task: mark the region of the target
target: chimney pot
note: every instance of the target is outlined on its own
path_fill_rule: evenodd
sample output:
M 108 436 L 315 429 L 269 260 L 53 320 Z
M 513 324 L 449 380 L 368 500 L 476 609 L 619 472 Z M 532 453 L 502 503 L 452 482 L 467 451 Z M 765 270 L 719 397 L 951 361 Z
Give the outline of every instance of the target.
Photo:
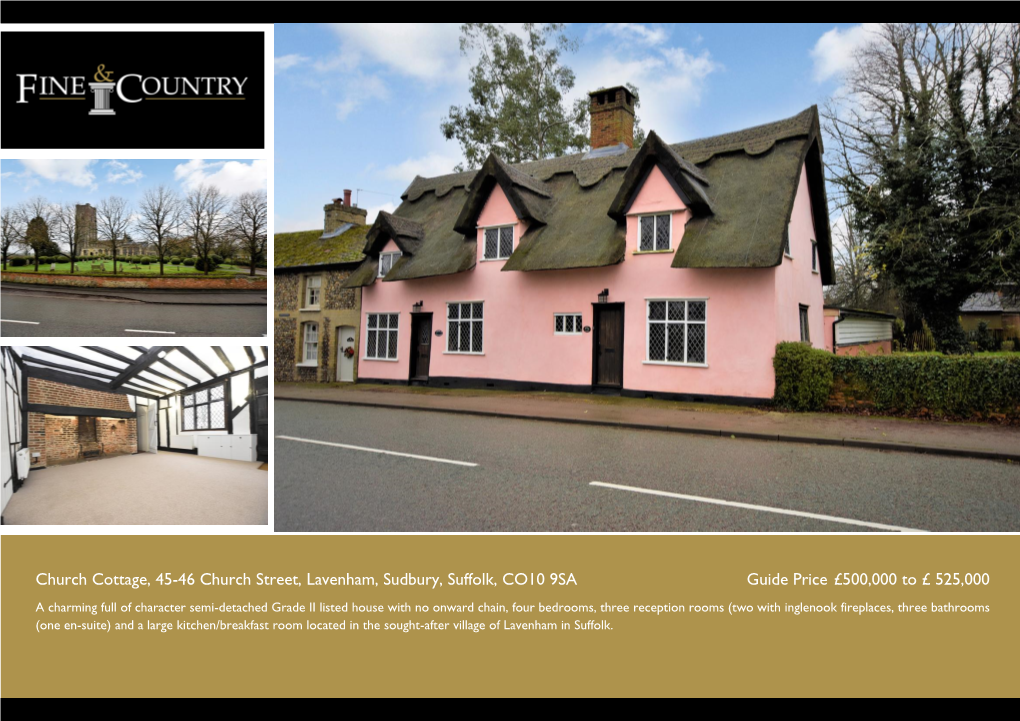
M 345 206 L 351 207 L 351 203 L 352 191 L 349 189 L 345 189 L 343 194 L 344 196 L 343 201 Z

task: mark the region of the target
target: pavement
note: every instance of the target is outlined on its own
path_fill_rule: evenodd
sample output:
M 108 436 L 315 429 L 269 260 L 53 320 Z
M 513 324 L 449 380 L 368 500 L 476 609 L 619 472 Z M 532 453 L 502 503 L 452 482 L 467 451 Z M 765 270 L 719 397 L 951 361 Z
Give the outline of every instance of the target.
M 276 531 L 364 532 L 1020 532 L 1020 464 L 812 444 L 766 442 L 654 430 L 514 418 L 485 417 L 421 410 L 288 401 L 278 393 L 274 405 L 274 518 Z
M 266 296 L 264 291 L 258 303 L 217 302 L 218 299 L 234 301 L 231 295 L 187 293 L 192 302 L 145 302 L 126 297 L 113 298 L 77 293 L 27 293 L 19 290 L 11 292 L 5 286 L 0 294 L 0 335 L 6 338 L 39 336 L 92 337 L 191 336 L 230 337 L 263 337 L 267 332 Z M 177 300 L 189 300 L 184 295 Z
M 87 288 L 64 287 L 3 283 L 0 287 L 4 296 L 81 298 L 87 300 L 116 300 L 166 304 L 207 305 L 267 305 L 268 291 L 220 290 L 195 291 L 189 290 Z
M 780 442 L 816 444 L 1020 462 L 1020 427 L 974 423 L 961 423 L 823 413 L 782 413 L 762 409 L 581 394 L 524 392 L 451 390 L 402 386 L 298 384 L 274 383 L 274 399 L 435 411 L 483 416 L 551 421 Z

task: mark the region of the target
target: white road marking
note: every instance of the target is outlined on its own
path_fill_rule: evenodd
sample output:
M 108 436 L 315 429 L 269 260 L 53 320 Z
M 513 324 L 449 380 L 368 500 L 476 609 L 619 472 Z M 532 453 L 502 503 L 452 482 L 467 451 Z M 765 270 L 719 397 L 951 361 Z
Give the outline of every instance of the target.
M 588 485 L 600 487 L 671 498 L 744 509 L 778 514 L 872 528 L 879 530 L 917 533 L 923 530 L 857 520 L 808 512 L 785 509 L 738 502 L 636 487 L 600 482 L 592 482 Z
M 287 440 L 297 442 L 328 446 L 395 456 L 469 467 L 478 467 L 476 463 L 405 453 L 338 443 L 293 437 L 280 435 L 276 435 L 277 439 Z
M 23 321 L 18 320 L 0 319 L 0 322 L 16 323 L 23 324 L 28 324 L 39 325 L 39 322 Z
M 125 332 L 147 333 L 162 334 L 175 334 L 177 333 L 169 331 L 147 330 L 129 329 L 125 329 Z

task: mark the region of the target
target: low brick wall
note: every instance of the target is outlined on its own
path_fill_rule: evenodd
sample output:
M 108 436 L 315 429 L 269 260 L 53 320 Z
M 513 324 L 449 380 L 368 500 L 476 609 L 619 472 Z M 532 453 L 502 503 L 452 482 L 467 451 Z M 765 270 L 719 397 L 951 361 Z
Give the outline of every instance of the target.
M 228 278 L 178 277 L 146 277 L 132 276 L 118 277 L 75 275 L 48 275 L 29 273 L 3 272 L 0 277 L 3 282 L 88 288 L 135 289 L 226 290 L 267 290 L 267 280 L 266 276 L 240 276 Z

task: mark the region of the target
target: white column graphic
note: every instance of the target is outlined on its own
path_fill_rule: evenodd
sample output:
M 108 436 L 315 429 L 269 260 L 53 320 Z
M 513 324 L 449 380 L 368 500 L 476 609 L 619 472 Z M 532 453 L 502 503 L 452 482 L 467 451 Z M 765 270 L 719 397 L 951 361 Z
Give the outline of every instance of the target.
M 115 84 L 111 82 L 90 82 L 89 85 L 94 96 L 94 108 L 90 110 L 89 115 L 115 115 L 115 111 L 110 107 L 110 97 Z

